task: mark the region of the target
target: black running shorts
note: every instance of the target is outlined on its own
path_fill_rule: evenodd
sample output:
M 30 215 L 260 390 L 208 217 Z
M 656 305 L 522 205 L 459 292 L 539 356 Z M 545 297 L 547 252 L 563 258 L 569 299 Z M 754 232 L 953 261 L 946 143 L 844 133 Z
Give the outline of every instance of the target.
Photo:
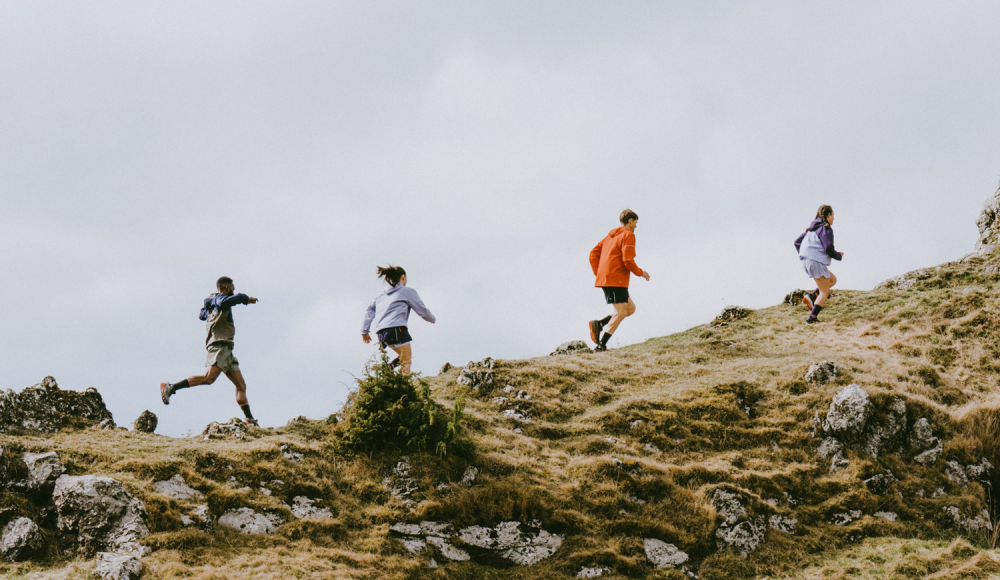
M 628 287 L 602 287 L 608 304 L 614 304 L 627 303 L 629 299 Z
M 389 346 L 402 346 L 413 341 L 406 326 L 400 326 L 398 327 L 391 327 L 377 331 L 378 342 L 384 347 Z

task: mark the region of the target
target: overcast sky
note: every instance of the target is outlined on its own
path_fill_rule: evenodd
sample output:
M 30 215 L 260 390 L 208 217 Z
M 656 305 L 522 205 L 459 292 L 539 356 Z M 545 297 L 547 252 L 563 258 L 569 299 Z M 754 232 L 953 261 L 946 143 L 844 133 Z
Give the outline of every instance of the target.
M 390 2 L 0 2 L 0 388 L 19 390 L 52 374 L 64 389 L 99 388 L 119 424 L 129 425 L 146 408 L 160 416 L 158 432 L 177 436 L 240 414 L 228 380 L 182 392 L 164 408 L 157 384 L 204 372 L 204 328 L 197 311 L 222 274 L 261 303 L 235 308 L 236 346 L 253 411 L 265 426 L 278 426 L 299 415 L 320 419 L 337 410 L 375 348 L 359 339 L 364 309 L 379 290 L 375 265 L 399 264 L 439 321 L 434 326 L 411 316 L 415 370 L 434 375 L 444 362 L 543 356 L 564 340 L 587 339 L 586 322 L 610 312 L 589 268 L 588 254 L 627 206 L 638 213 L 637 261 L 652 277 L 631 282 L 638 313 L 620 326 L 612 345 L 624 346 L 707 322 L 727 303 L 756 308 L 777 304 L 790 289 L 809 286 L 791 244 L 824 202 L 835 207 L 837 245 L 846 259 L 832 268 L 844 288 L 868 289 L 894 274 L 959 258 L 974 248 L 978 212 L 1000 176 L 1000 42 L 996 34 L 1000 3 L 992 2 Z

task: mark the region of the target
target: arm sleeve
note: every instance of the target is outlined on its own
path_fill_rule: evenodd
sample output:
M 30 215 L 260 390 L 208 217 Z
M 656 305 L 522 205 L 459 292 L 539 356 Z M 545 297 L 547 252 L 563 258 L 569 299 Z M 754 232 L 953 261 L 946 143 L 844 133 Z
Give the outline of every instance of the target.
M 375 301 L 373 300 L 367 308 L 361 331 L 362 335 L 366 335 L 370 333 L 371 324 L 375 317 L 376 309 Z
M 407 303 L 421 318 L 433 324 L 437 321 L 434 316 L 424 304 L 416 291 L 408 292 Z
M 794 244 L 796 250 L 796 254 L 800 252 L 801 245 L 803 242 L 804 238 L 808 232 L 808 229 L 807 231 L 802 233 L 795 241 Z
M 200 312 L 199 317 L 200 320 L 205 321 L 207 320 L 212 308 L 211 303 L 211 298 L 206 298 L 203 303 L 203 307 Z
M 832 229 L 828 227 L 822 227 L 820 233 L 821 240 L 824 245 L 827 254 L 833 259 L 840 261 L 842 258 L 842 254 L 835 249 L 834 244 L 834 234 Z
M 217 305 L 218 308 L 223 309 L 229 308 L 238 304 L 249 304 L 249 297 L 245 294 L 240 294 L 236 294 L 232 296 L 224 297 Z
M 625 267 L 632 273 L 637 276 L 643 276 L 643 270 L 635 263 L 634 259 L 636 254 L 635 247 L 635 238 L 634 234 L 629 236 L 623 241 L 622 250 L 622 257 Z
M 589 258 L 592 269 L 595 276 L 597 276 L 600 263 L 600 259 L 604 242 L 604 239 L 591 250 Z

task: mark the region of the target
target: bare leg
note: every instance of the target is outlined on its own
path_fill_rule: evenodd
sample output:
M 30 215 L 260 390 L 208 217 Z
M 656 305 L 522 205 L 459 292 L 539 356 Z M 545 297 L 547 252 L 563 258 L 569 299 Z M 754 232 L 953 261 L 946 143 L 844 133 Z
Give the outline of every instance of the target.
M 248 405 L 248 400 L 246 394 L 246 384 L 240 371 L 230 371 L 225 374 L 236 387 L 236 400 L 239 406 Z
M 825 306 L 827 300 L 830 294 L 832 287 L 837 283 L 837 279 L 835 275 L 831 273 L 831 278 L 816 278 L 815 281 L 820 291 L 819 297 L 815 302 L 815 304 L 822 307 Z
M 221 373 L 221 369 L 219 367 L 212 365 L 206 371 L 204 375 L 188 377 L 187 381 L 190 386 L 208 385 L 214 383 L 215 381 Z
M 608 324 L 606 331 L 609 334 L 614 334 L 621 322 L 627 317 L 633 314 L 636 309 L 635 305 L 631 298 L 627 301 L 629 302 L 613 304 L 615 312 Z
M 399 357 L 401 373 L 405 376 L 410 374 L 412 355 L 412 351 L 411 347 L 412 343 L 407 344 L 399 347 L 390 345 L 389 348 L 393 350 Z

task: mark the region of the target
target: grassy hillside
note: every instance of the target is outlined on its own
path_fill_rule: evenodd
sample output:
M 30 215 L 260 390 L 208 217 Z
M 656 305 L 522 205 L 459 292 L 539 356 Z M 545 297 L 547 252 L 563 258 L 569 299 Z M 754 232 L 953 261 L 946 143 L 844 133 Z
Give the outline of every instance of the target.
M 155 551 L 145 559 L 147 578 L 349 578 L 548 579 L 573 578 L 585 567 L 608 568 L 603 578 L 686 578 L 681 570 L 654 570 L 644 552 L 644 539 L 656 538 L 688 553 L 691 573 L 703 578 L 985 578 L 1000 574 L 1000 559 L 990 530 L 959 529 L 944 508 L 954 506 L 971 517 L 986 509 L 992 524 L 1000 513 L 992 499 L 993 475 L 964 485 L 948 479 L 948 461 L 971 466 L 984 458 L 1000 466 L 1000 422 L 996 404 L 1000 367 L 1000 258 L 997 254 L 914 273 L 899 285 L 867 292 L 837 290 L 817 325 L 805 325 L 806 310 L 800 305 L 778 305 L 718 327 L 710 324 L 617 350 L 497 362 L 493 383 L 472 392 L 458 381 L 460 367 L 430 378 L 433 396 L 447 405 L 463 393 L 467 396 L 462 435 L 470 444 L 453 455 L 410 454 L 411 474 L 418 486 L 409 505 L 390 495 L 383 482 L 402 457 L 392 454 L 357 455 L 338 451 L 344 422 L 298 420 L 281 429 L 254 429 L 245 441 L 182 439 L 125 431 L 74 430 L 48 435 L 0 436 L 8 452 L 57 450 L 71 474 L 95 473 L 120 479 L 146 503 L 152 533 L 144 542 Z M 814 432 L 813 416 L 824 416 L 835 393 L 852 383 L 868 391 L 877 414 L 902 397 L 909 423 L 925 417 L 943 443 L 941 458 L 923 466 L 909 448 L 875 457 L 848 448 L 849 468 L 830 473 L 831 461 L 816 454 L 823 436 Z M 527 568 L 489 561 L 451 562 L 431 550 L 411 555 L 389 529 L 395 523 L 446 522 L 456 527 L 532 521 L 565 539 L 554 556 Z M 213 516 L 241 506 L 283 514 L 288 521 L 271 535 L 245 536 L 223 527 L 183 526 L 182 518 L 193 506 L 157 493 L 152 484 L 178 474 L 205 495 Z M 719 489 L 738 497 L 750 517 L 795 519 L 794 534 L 767 528 L 763 543 L 745 558 L 721 547 L 715 532 L 724 520 L 711 501 Z M 0 565 L 0 573 L 11 578 L 85 578 L 93 560 L 65 560 L 52 553 L 44 563 Z M 316 498 L 334 514 L 329 520 L 293 520 L 287 507 L 297 495 Z M 843 370 L 833 383 L 817 385 L 802 380 L 811 364 L 832 360 Z M 37 509 L 6 492 L 1 509 L 38 516 Z M 898 481 L 878 494 L 863 482 L 888 470 Z M 481 471 L 471 487 L 456 485 L 470 464 Z M 861 512 L 846 526 L 834 523 L 838 514 Z M 874 515 L 894 512 L 896 522 Z M 424 567 L 433 557 L 439 568 Z

